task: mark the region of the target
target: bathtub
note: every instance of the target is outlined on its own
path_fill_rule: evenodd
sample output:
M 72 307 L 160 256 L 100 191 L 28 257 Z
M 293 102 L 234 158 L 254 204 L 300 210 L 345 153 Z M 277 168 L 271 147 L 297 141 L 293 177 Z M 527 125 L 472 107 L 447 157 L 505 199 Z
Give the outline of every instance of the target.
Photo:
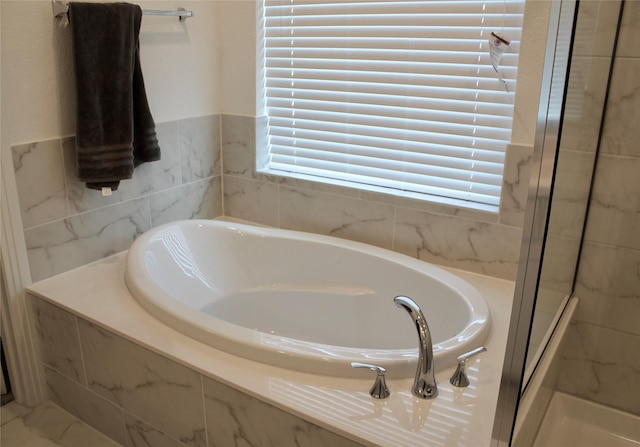
M 418 339 L 415 327 L 404 311 L 394 306 L 393 298 L 398 295 L 407 295 L 419 304 L 426 317 L 433 337 L 435 364 L 437 371 L 453 366 L 457 356 L 483 344 L 490 332 L 490 315 L 484 298 L 475 288 L 459 277 L 435 266 L 392 251 L 327 236 L 213 220 L 188 220 L 159 226 L 140 236 L 128 251 L 125 272 L 126 287 L 144 309 L 159 320 L 188 336 L 221 350 L 252 360 L 294 370 L 332 376 L 357 377 L 368 373 L 350 368 L 352 361 L 377 364 L 387 368 L 390 377 L 410 377 L 415 373 Z

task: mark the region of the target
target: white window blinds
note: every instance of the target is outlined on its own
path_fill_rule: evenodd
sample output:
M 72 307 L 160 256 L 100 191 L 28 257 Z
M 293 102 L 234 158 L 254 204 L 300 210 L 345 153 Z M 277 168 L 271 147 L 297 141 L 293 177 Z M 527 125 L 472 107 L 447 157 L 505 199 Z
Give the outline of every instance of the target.
M 269 155 L 266 169 L 338 180 L 492 205 L 499 204 L 505 148 L 511 135 L 512 107 L 522 15 L 522 1 L 502 0 L 385 1 L 265 0 L 265 86 L 268 121 Z M 512 41 L 501 62 L 501 71 L 505 86 L 500 82 L 490 60 L 489 43 L 491 31 Z

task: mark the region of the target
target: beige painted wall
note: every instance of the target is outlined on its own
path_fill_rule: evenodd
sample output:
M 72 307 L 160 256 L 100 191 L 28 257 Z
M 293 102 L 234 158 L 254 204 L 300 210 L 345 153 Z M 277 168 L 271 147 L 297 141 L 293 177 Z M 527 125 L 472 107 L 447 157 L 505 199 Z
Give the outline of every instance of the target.
M 1 35 L 3 62 L 2 66 L 3 98 L 8 116 L 9 130 L 11 144 L 45 140 L 55 137 L 73 135 L 75 131 L 74 105 L 75 99 L 70 34 L 66 18 L 54 20 L 50 0 L 15 1 L 3 0 Z M 140 36 L 142 65 L 150 108 L 157 123 L 220 113 L 220 99 L 219 28 L 216 24 L 219 1 L 179 1 L 180 6 L 195 11 L 196 16 L 181 23 L 178 19 L 156 16 L 145 16 L 142 22 Z M 165 1 L 140 1 L 142 9 L 173 9 L 177 2 Z

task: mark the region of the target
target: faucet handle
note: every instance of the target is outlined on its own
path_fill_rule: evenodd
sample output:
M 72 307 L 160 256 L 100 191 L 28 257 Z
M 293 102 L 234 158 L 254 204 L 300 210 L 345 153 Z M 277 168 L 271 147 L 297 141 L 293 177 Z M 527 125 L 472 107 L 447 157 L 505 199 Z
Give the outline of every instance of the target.
M 459 387 L 467 387 L 470 383 L 467 376 L 466 371 L 466 361 L 470 358 L 487 350 L 485 347 L 480 347 L 461 355 L 457 358 L 458 362 L 456 370 L 450 379 L 450 383 L 454 386 Z
M 351 365 L 354 368 L 367 368 L 372 370 L 377 373 L 375 381 L 373 385 L 370 390 L 370 395 L 377 399 L 383 399 L 389 397 L 390 393 L 388 389 L 386 383 L 385 376 L 386 368 L 376 365 L 357 362 L 352 362 Z

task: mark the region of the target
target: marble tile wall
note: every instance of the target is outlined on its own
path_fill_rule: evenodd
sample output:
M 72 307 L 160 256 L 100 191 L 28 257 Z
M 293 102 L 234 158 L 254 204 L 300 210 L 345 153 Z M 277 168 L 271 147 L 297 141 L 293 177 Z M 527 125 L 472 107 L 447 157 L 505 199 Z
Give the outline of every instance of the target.
M 553 187 L 553 194 L 543 256 L 544 260 L 539 280 L 535 314 L 532 327 L 527 364 L 535 361 L 535 356 L 545 339 L 546 334 L 565 299 L 572 292 L 582 241 L 582 236 L 587 209 L 606 94 L 619 7 L 619 1 L 607 0 L 606 9 L 599 0 L 582 2 L 579 8 L 565 100 L 565 108 L 556 166 L 556 176 Z
M 640 184 L 637 177 L 640 170 L 640 81 L 640 47 L 636 44 L 640 38 L 640 2 L 626 2 L 614 66 L 594 184 L 575 293 L 581 299 L 568 336 L 570 341 L 562 359 L 562 372 L 558 386 L 563 391 L 640 415 L 640 394 L 636 391 L 640 378 Z
M 232 445 L 254 445 L 280 447 L 319 447 L 328 445 L 338 447 L 355 447 L 359 444 L 312 424 L 165 358 L 115 334 L 101 328 L 41 299 L 30 296 L 34 307 L 49 396 L 53 402 L 122 445 L 130 447 L 156 446 L 161 447 L 214 447 Z
M 141 165 L 135 171 L 132 179 L 123 181 L 110 197 L 103 197 L 99 191 L 87 189 L 76 175 L 73 137 L 55 139 L 12 146 L 12 153 L 32 280 L 37 281 L 127 249 L 136 236 L 150 228 L 174 220 L 188 218 L 213 218 L 222 214 L 220 142 L 220 116 L 213 115 L 157 124 L 157 131 L 163 157 L 160 161 Z
M 262 119 L 223 114 L 221 124 L 225 215 L 276 227 L 331 235 L 387 248 L 430 262 L 513 280 L 516 274 L 528 184 L 531 148 L 512 145 L 508 151 L 504 180 L 502 207 L 499 214 L 465 209 L 380 194 L 256 172 L 255 154 L 261 135 Z
M 74 141 L 72 137 L 15 145 L 12 151 L 32 279 L 37 281 L 127 249 L 136 237 L 151 227 L 181 218 L 210 218 L 225 215 L 277 227 L 332 235 L 387 248 L 427 261 L 508 279 L 515 279 L 527 191 L 531 148 L 512 145 L 509 149 L 505 174 L 503 203 L 499 214 L 458 208 L 300 180 L 256 173 L 255 151 L 259 119 L 231 115 L 192 118 L 157 125 L 163 155 L 161 161 L 142 165 L 136 169 L 133 179 L 124 181 L 111 197 L 102 197 L 100 192 L 87 189 L 75 176 Z

